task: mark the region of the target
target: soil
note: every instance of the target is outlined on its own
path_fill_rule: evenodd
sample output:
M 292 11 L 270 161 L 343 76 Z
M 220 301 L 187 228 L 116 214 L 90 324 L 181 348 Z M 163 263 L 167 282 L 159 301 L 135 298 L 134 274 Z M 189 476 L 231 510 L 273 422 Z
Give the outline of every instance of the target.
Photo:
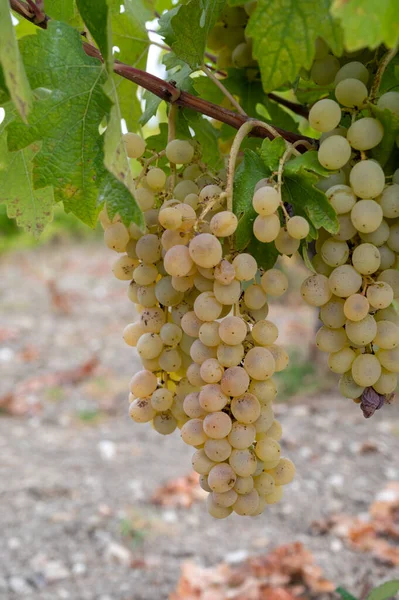
M 310 550 L 328 578 L 358 594 L 365 581 L 376 584 L 395 575 L 394 569 L 367 554 L 356 553 L 335 535 L 318 533 L 311 523 L 337 513 L 362 514 L 387 482 L 399 480 L 399 404 L 385 407 L 366 421 L 357 406 L 332 394 L 301 397 L 301 381 L 295 401 L 277 405 L 276 411 L 284 427 L 283 451 L 295 461 L 299 475 L 286 491 L 285 500 L 254 520 L 235 516 L 220 522 L 208 516 L 203 501 L 196 501 L 190 509 L 156 506 L 150 500 L 155 490 L 166 481 L 189 473 L 191 449 L 184 446 L 177 434 L 163 438 L 147 426 L 132 423 L 127 414 L 126 390 L 129 379 L 139 366 L 135 351 L 122 344 L 121 331 L 134 317 L 133 306 L 126 297 L 126 283 L 114 280 L 109 269 L 115 257 L 97 244 L 57 244 L 1 257 L 0 336 L 1 398 L 10 392 L 9 403 L 0 419 L 0 531 L 0 599 L 33 598 L 39 600 L 165 600 L 176 586 L 182 561 L 193 560 L 206 566 L 224 560 L 235 562 L 287 542 L 300 541 Z M 311 358 L 310 339 L 315 316 L 312 312 L 298 313 L 290 307 L 275 307 L 276 319 L 297 335 L 297 345 Z M 57 375 L 79 368 L 95 356 L 99 366 L 73 386 Z

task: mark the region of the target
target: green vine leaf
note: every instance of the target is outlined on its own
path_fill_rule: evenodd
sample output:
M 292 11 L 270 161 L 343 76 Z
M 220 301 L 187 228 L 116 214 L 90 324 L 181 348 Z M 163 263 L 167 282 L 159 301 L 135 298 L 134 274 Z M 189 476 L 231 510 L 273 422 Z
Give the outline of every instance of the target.
M 34 144 L 24 149 L 14 152 L 9 152 L 7 148 L 7 136 L 4 131 L 0 138 L 0 202 L 5 203 L 7 207 L 7 214 L 9 218 L 15 218 L 18 225 L 38 239 L 47 224 L 52 221 L 53 215 L 54 196 L 53 188 L 49 186 L 39 189 L 34 189 L 32 178 L 33 160 L 40 148 L 40 144 Z
M 239 251 L 247 247 L 250 242 L 253 238 L 253 222 L 257 216 L 255 211 L 252 206 L 252 200 L 255 186 L 260 179 L 271 175 L 271 171 L 266 166 L 261 158 L 253 151 L 248 149 L 244 151 L 244 158 L 235 173 L 234 183 L 233 204 L 233 211 L 236 215 L 238 219 L 238 224 L 235 236 L 235 248 Z
M 371 591 L 366 600 L 387 600 L 391 598 L 399 592 L 399 580 L 393 580 L 384 583 Z
M 75 19 L 76 15 L 76 8 L 74 0 L 62 0 L 62 3 L 58 0 L 46 0 L 45 6 L 46 12 L 52 19 L 62 21 L 69 23 Z
M 172 18 L 170 22 L 174 35 L 174 40 L 172 44 L 172 48 L 176 55 L 187 63 L 193 70 L 202 64 L 206 47 L 206 43 L 209 31 L 216 22 L 219 15 L 225 4 L 225 0 L 192 0 L 186 4 L 183 4 Z
M 266 138 L 262 143 L 260 151 L 260 155 L 267 168 L 272 172 L 277 171 L 279 167 L 279 162 L 285 151 L 287 146 L 285 140 L 281 137 L 277 137 L 272 140 Z
M 340 20 L 345 36 L 345 45 L 347 50 L 354 51 L 366 47 L 373 49 L 384 43 L 389 47 L 393 47 L 399 39 L 399 22 L 397 16 L 398 5 L 396 0 L 334 0 L 331 8 L 331 12 L 333 16 Z
M 76 0 L 77 6 L 86 26 L 97 44 L 106 63 L 109 72 L 112 72 L 113 57 L 112 54 L 112 41 L 111 18 L 107 0 Z
M 112 198 L 113 206 L 117 206 L 120 215 L 124 223 L 128 226 L 132 220 L 141 227 L 144 227 L 144 217 L 134 197 L 134 183 L 130 165 L 130 161 L 122 140 L 121 122 L 122 116 L 117 91 L 114 80 L 111 76 L 104 87 L 105 90 L 113 104 L 108 121 L 107 128 L 104 135 L 104 164 L 107 170 L 114 175 L 117 180 L 123 185 L 123 188 L 106 175 L 102 191 L 100 193 L 100 204 L 105 190 Z
M 373 114 L 382 124 L 384 128 L 384 135 L 382 140 L 379 145 L 372 150 L 373 157 L 384 167 L 396 145 L 396 138 L 399 134 L 399 117 L 395 116 L 390 110 L 386 109 L 382 110 L 377 105 L 370 105 L 370 108 Z
M 98 206 L 102 206 L 105 202 L 107 206 L 107 213 L 111 219 L 118 213 L 124 224 L 128 226 L 132 222 L 136 223 L 140 228 L 144 228 L 144 221 L 143 214 L 129 191 L 124 184 L 117 180 L 111 173 L 107 173 L 102 181 L 99 192 L 98 201 Z
M 317 230 L 323 228 L 333 234 L 337 233 L 339 229 L 339 224 L 337 216 L 334 210 L 328 201 L 326 195 L 320 190 L 315 187 L 321 176 L 327 176 L 328 171 L 321 166 L 317 158 L 317 152 L 313 151 L 309 151 L 304 154 L 286 163 L 283 173 L 283 178 L 282 195 L 284 202 L 288 203 L 294 208 L 295 214 L 306 217 L 310 224 L 310 236 L 313 240 L 317 238 Z
M 341 55 L 343 48 L 341 30 L 329 12 L 330 0 L 267 0 L 258 0 L 256 9 L 249 20 L 246 32 L 253 40 L 253 53 L 260 66 L 263 85 L 265 91 L 269 92 L 295 80 L 301 67 L 310 69 L 314 56 L 316 38 L 320 36 L 324 38 L 336 55 Z
M 24 59 L 29 80 L 33 89 L 41 88 L 42 92 L 33 107 L 28 126 L 18 118 L 8 126 L 10 150 L 20 150 L 36 142 L 41 142 L 41 146 L 34 158 L 33 177 L 35 188 L 54 187 L 55 201 L 63 201 L 66 212 L 72 212 L 85 223 L 91 226 L 95 225 L 98 212 L 97 199 L 99 180 L 98 165 L 103 163 L 103 155 L 99 127 L 104 117 L 108 115 L 111 104 L 102 87 L 105 80 L 105 69 L 98 60 L 87 56 L 83 50 L 79 33 L 65 23 L 49 21 L 48 30 L 38 30 L 37 35 L 23 38 L 20 42 L 21 53 Z
M 338 587 L 336 590 L 336 592 L 340 595 L 343 600 L 358 600 L 355 597 L 342 587 Z
M 23 121 L 27 122 L 27 118 L 32 106 L 32 94 L 28 79 L 26 75 L 24 65 L 20 54 L 13 24 L 8 0 L 0 0 L 0 65 L 3 67 L 4 79 L 13 101 Z

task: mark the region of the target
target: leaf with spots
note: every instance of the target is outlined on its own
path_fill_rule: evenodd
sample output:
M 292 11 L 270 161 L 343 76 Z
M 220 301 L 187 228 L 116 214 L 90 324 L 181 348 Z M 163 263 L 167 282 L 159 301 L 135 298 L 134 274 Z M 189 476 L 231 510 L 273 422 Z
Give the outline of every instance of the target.
M 322 36 L 329 45 L 334 53 L 339 56 L 343 50 L 341 29 L 330 13 L 330 0 L 258 0 L 256 9 L 249 20 L 246 32 L 253 40 L 253 55 L 258 60 L 264 89 L 268 92 L 275 90 L 285 84 L 294 82 L 301 68 L 309 69 L 314 58 L 315 48 L 315 42 L 318 36 Z
M 53 218 L 54 195 L 52 187 L 48 186 L 40 189 L 34 189 L 32 178 L 33 160 L 40 148 L 40 144 L 34 144 L 24 149 L 14 152 L 9 152 L 7 148 L 6 131 L 0 135 L 0 203 L 6 203 L 8 218 L 15 218 L 18 225 L 38 238 L 44 228 Z
M 32 103 L 32 93 L 20 53 L 12 20 L 8 0 L 0 0 L 0 65 L 3 67 L 4 79 L 13 101 L 22 119 L 26 122 Z

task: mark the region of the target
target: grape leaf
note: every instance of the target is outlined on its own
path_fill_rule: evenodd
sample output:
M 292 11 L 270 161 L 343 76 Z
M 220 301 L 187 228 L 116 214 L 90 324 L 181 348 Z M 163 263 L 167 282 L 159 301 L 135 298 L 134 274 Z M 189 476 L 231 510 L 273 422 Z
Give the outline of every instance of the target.
M 272 140 L 267 138 L 263 141 L 261 146 L 260 155 L 267 168 L 272 172 L 277 171 L 279 167 L 279 163 L 280 159 L 283 155 L 286 149 L 286 144 L 285 140 L 281 137 L 277 137 Z
M 160 36 L 164 38 L 165 42 L 171 47 L 175 39 L 175 35 L 172 26 L 172 20 L 181 8 L 179 5 L 162 14 L 158 22 L 159 27 L 157 32 Z
M 331 11 L 332 15 L 340 20 L 345 36 L 345 46 L 347 50 L 354 51 L 366 47 L 373 49 L 383 43 L 392 48 L 396 43 L 399 37 L 399 22 L 397 16 L 398 5 L 396 0 L 334 0 L 332 4 Z
M 329 12 L 330 0 L 258 0 L 257 6 L 248 23 L 246 32 L 253 40 L 253 55 L 259 61 L 263 86 L 266 91 L 272 91 L 287 83 L 295 80 L 301 67 L 310 68 L 314 57 L 316 37 L 322 36 L 329 45 L 334 53 L 339 56 L 342 52 L 342 38 L 341 31 Z
M 336 590 L 336 592 L 340 595 L 343 600 L 358 600 L 355 597 L 342 587 L 338 587 Z
M 141 227 L 144 227 L 144 217 L 134 197 L 134 185 L 129 158 L 122 140 L 121 121 L 121 113 L 117 91 L 114 79 L 110 76 L 104 87 L 104 88 L 113 105 L 111 109 L 104 137 L 104 164 L 108 171 L 114 175 L 125 188 L 125 190 L 118 185 L 107 175 L 105 175 L 105 182 L 102 192 L 100 192 L 100 203 L 104 190 L 112 196 L 114 205 L 119 204 L 118 211 L 125 225 L 129 225 L 130 221 L 124 219 L 132 220 Z
M 34 158 L 33 177 L 35 188 L 54 186 L 55 201 L 63 201 L 66 212 L 72 212 L 90 227 L 95 225 L 98 212 L 97 202 L 98 182 L 97 163 L 102 163 L 102 148 L 99 142 L 99 125 L 110 110 L 110 102 L 102 88 L 105 78 L 105 69 L 98 60 L 87 56 L 83 50 L 79 33 L 62 22 L 50 21 L 47 30 L 38 30 L 36 35 L 22 38 L 20 45 L 30 83 L 33 89 L 41 88 L 44 92 L 35 103 L 31 113 L 29 126 L 17 119 L 8 126 L 10 150 L 19 150 L 41 140 L 41 147 Z
M 142 112 L 140 101 L 137 95 L 138 90 L 136 85 L 130 81 L 115 74 L 113 76 L 117 93 L 121 116 L 125 120 L 128 131 L 136 131 L 139 127 L 139 122 Z
M 124 12 L 120 12 L 121 0 L 108 0 L 112 16 L 112 33 L 113 43 L 119 50 L 117 56 L 119 60 L 137 68 L 144 68 L 149 46 L 149 41 L 145 23 L 154 17 L 144 4 L 142 0 L 126 0 L 123 4 L 124 8 Z
M 166 81 L 172 81 L 176 87 L 185 91 L 196 94 L 190 75 L 192 71 L 191 68 L 175 56 L 173 52 L 170 52 L 165 55 L 163 61 L 168 70 Z M 162 100 L 150 92 L 145 92 L 143 96 L 145 100 L 145 108 L 144 112 L 140 117 L 139 121 L 142 125 L 148 122 L 151 117 L 155 116 L 159 106 Z
M 239 251 L 245 248 L 249 243 L 253 237 L 253 222 L 256 217 L 256 213 L 252 206 L 252 200 L 255 186 L 258 181 L 263 178 L 271 175 L 271 171 L 266 166 L 262 160 L 256 153 L 251 150 L 245 150 L 243 160 L 235 172 L 233 196 L 233 210 L 238 219 L 238 224 L 235 236 L 235 248 Z
M 32 104 L 32 94 L 28 79 L 26 75 L 23 62 L 19 52 L 18 45 L 12 20 L 8 0 L 0 0 L 0 64 L 3 69 L 4 79 L 13 101 L 22 118 L 26 123 Z
M 317 152 L 313 151 L 309 151 L 304 154 L 286 163 L 283 173 L 283 178 L 282 195 L 283 201 L 289 203 L 294 209 L 295 213 L 306 218 L 309 222 L 310 226 L 310 237 L 313 239 L 317 238 L 317 229 L 323 228 L 333 234 L 338 232 L 339 225 L 336 213 L 328 201 L 326 195 L 314 186 L 319 181 L 320 175 L 325 176 L 328 172 L 319 163 L 317 159 Z
M 102 180 L 99 191 L 98 202 L 98 206 L 102 206 L 105 202 L 107 206 L 107 213 L 111 219 L 118 213 L 125 225 L 128 225 L 132 222 L 137 223 L 142 229 L 144 226 L 143 214 L 129 191 L 124 184 L 117 180 L 111 173 L 107 173 Z
M 66 22 L 70 22 L 74 19 L 76 15 L 76 11 L 75 4 L 74 0 L 62 0 L 61 2 L 58 0 L 46 0 L 45 4 L 46 12 L 52 19 Z
M 113 58 L 112 51 L 112 41 L 111 18 L 108 5 L 107 0 L 76 0 L 77 6 L 86 26 L 97 44 L 106 63 L 108 70 L 112 71 Z
M 54 193 L 53 188 L 49 186 L 39 189 L 34 189 L 32 180 L 33 160 L 41 145 L 36 143 L 28 147 L 15 152 L 9 152 L 7 148 L 6 131 L 0 137 L 0 203 L 5 203 L 7 207 L 7 214 L 9 218 L 15 218 L 18 225 L 37 238 L 42 232 L 44 228 L 53 218 Z
M 390 110 L 386 109 L 382 110 L 378 106 L 370 105 L 370 108 L 373 114 L 382 124 L 384 128 L 384 135 L 382 140 L 378 146 L 372 149 L 372 156 L 384 167 L 389 159 L 393 150 L 396 145 L 396 138 L 399 134 L 399 117 L 395 116 Z
M 392 580 L 386 582 L 372 590 L 368 596 L 366 600 L 388 600 L 392 597 L 399 592 L 399 580 Z
M 170 23 L 174 33 L 174 40 L 172 44 L 172 48 L 176 55 L 187 63 L 194 69 L 200 66 L 203 62 L 204 55 L 208 33 L 217 20 L 220 13 L 225 4 L 225 0 L 192 0 L 186 4 L 181 5 L 178 11 L 171 19 Z

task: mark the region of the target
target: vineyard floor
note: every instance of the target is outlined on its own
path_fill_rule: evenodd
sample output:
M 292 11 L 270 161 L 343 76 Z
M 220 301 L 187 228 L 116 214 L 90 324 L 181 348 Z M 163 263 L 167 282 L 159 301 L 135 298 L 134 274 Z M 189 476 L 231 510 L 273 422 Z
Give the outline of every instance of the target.
M 311 373 L 297 375 L 296 396 L 276 407 L 284 430 L 283 451 L 296 462 L 298 477 L 286 491 L 285 500 L 254 520 L 235 516 L 219 522 L 207 515 L 203 499 L 194 497 L 191 508 L 154 504 L 151 499 L 155 491 L 169 480 L 189 474 L 191 449 L 183 445 L 177 433 L 164 439 L 148 427 L 132 423 L 127 414 L 126 388 L 131 375 L 139 368 L 134 351 L 124 346 L 120 330 L 134 318 L 133 306 L 126 297 L 124 282 L 115 281 L 109 272 L 114 256 L 96 244 L 54 244 L 37 249 L 4 255 L 0 262 L 0 368 L 1 372 L 0 415 L 0 599 L 7 600 L 30 598 L 37 600 L 166 600 L 177 584 L 182 563 L 188 560 L 210 567 L 220 561 L 236 562 L 254 554 L 264 554 L 279 545 L 300 540 L 310 551 L 328 579 L 357 593 L 365 582 L 376 583 L 398 575 L 398 570 L 373 552 L 359 553 L 350 548 L 346 539 L 322 525 L 333 514 L 366 515 L 372 500 L 390 482 L 399 481 L 399 404 L 388 406 L 366 421 L 356 405 L 325 389 L 326 372 L 322 363 Z M 315 365 L 312 337 L 317 318 L 311 309 L 298 307 L 299 297 L 294 290 L 283 305 L 273 305 L 270 314 L 282 331 L 282 338 L 302 356 L 302 364 Z M 315 594 L 318 599 L 334 596 Z

